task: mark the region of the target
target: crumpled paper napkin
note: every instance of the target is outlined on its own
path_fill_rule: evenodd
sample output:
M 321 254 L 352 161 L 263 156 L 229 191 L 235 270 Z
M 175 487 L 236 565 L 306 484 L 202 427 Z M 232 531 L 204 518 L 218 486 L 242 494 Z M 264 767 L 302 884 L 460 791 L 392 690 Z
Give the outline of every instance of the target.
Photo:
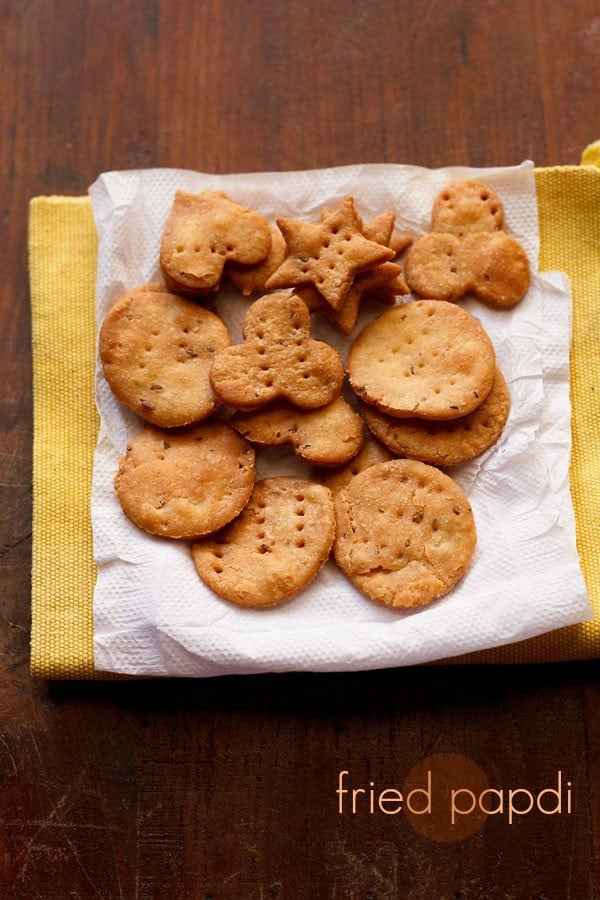
M 433 170 L 409 166 L 363 165 L 299 172 L 216 175 L 165 169 L 105 173 L 89 188 L 99 240 L 97 311 L 99 323 L 122 291 L 160 278 L 158 259 L 161 232 L 177 188 L 196 193 L 206 188 L 226 191 L 233 199 L 263 213 L 271 220 L 280 215 L 317 221 L 321 210 L 352 194 L 364 219 L 393 208 L 398 228 L 418 236 L 428 231 L 433 198 L 446 183 L 459 178 L 478 178 L 500 194 L 506 209 L 506 230 L 524 245 L 534 277 L 526 298 L 512 310 L 492 310 L 473 300 L 462 303 L 481 320 L 492 339 L 512 396 L 511 415 L 501 439 L 481 457 L 448 471 L 469 496 L 478 529 L 478 547 L 468 574 L 446 597 L 413 612 L 392 611 L 363 597 L 330 561 L 310 586 L 281 607 L 264 610 L 240 609 L 214 595 L 197 577 L 188 545 L 143 534 L 123 516 L 113 489 L 113 479 L 128 440 L 144 424 L 112 396 L 98 364 L 96 375 L 97 401 L 101 422 L 93 476 L 92 519 L 98 576 L 94 600 L 94 651 L 96 668 L 117 673 L 162 676 L 206 676 L 263 672 L 357 670 L 418 664 L 517 641 L 590 618 L 591 609 L 579 565 L 568 477 L 570 454 L 569 353 L 571 310 L 568 280 L 559 273 L 538 274 L 538 227 L 533 163 L 513 167 L 477 169 L 457 167 Z M 250 301 L 225 287 L 216 302 L 236 342 L 241 340 L 241 321 Z M 307 471 L 285 448 L 259 454 L 258 476 Z M 331 342 L 344 356 L 350 341 L 319 317 L 314 317 L 314 336 Z M 373 307 L 361 312 L 359 328 L 379 311 Z

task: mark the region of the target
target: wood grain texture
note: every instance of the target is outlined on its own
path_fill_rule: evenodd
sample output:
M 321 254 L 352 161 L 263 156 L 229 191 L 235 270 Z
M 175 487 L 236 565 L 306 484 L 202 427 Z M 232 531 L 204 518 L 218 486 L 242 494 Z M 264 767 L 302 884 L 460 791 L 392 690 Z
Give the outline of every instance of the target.
M 228 678 L 204 682 L 49 685 L 31 682 L 28 671 L 31 503 L 31 377 L 26 245 L 27 203 L 35 194 L 81 194 L 102 170 L 161 165 L 220 172 L 297 169 L 350 163 L 391 161 L 429 166 L 515 164 L 528 157 L 540 165 L 577 163 L 584 145 L 599 137 L 600 1 L 586 0 L 572 6 L 555 0 L 419 0 L 303 3 L 268 0 L 5 0 L 0 5 L 0 317 L 3 343 L 0 358 L 0 659 L 0 897 L 5 898 L 68 898 L 203 900 L 505 900 L 579 900 L 596 898 L 600 833 L 600 698 L 597 663 L 494 669 L 419 669 L 347 675 Z M 573 813 L 523 816 L 511 826 L 498 815 L 470 840 L 444 846 L 418 836 L 404 816 L 338 812 L 335 790 L 340 769 L 349 769 L 355 786 L 398 787 L 416 762 L 437 753 L 457 752 L 479 763 L 495 788 L 543 789 L 560 769 L 573 782 Z

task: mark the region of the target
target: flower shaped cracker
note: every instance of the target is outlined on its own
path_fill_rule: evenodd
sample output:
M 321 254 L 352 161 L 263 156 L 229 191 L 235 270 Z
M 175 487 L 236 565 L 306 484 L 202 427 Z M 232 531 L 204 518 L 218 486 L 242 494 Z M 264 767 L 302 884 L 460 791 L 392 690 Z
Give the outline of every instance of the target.
M 344 365 L 338 353 L 329 345 L 311 338 L 310 315 L 306 305 L 299 297 L 287 292 L 279 292 L 264 296 L 253 303 L 246 314 L 243 325 L 244 343 L 227 348 L 217 354 L 210 372 L 210 380 L 216 396 L 227 405 L 242 409 L 252 409 L 277 399 L 286 399 L 300 408 L 312 409 L 324 406 L 340 394 L 344 377 Z
M 424 298 L 453 302 L 470 293 L 492 307 L 512 307 L 523 298 L 529 286 L 530 276 L 529 263 L 525 251 L 517 241 L 503 231 L 503 209 L 499 198 L 486 186 L 477 182 L 464 181 L 452 184 L 439 194 L 434 203 L 432 218 L 432 232 L 417 241 L 408 252 L 405 269 L 406 280 L 412 292 Z

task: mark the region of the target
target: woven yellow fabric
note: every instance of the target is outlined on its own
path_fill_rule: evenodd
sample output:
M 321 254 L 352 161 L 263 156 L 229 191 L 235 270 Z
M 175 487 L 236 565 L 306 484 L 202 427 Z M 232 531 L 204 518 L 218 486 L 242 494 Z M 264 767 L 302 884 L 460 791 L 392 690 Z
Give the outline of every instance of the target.
M 32 612 L 32 673 L 48 679 L 106 677 L 94 671 L 92 601 L 95 576 L 89 511 L 92 464 L 97 430 L 93 382 L 95 343 L 94 291 L 96 260 L 96 237 L 88 198 L 44 197 L 32 199 L 30 217 L 30 267 L 34 369 L 34 490 Z M 600 169 L 590 166 L 536 169 L 540 218 L 541 270 L 564 270 L 571 279 L 574 300 L 571 384 L 573 411 L 573 446 L 571 481 L 582 567 L 595 612 L 592 622 L 566 628 L 522 642 L 449 660 L 453 663 L 520 663 L 582 659 L 600 657 L 600 563 L 595 548 L 600 546 L 600 519 L 596 514 L 600 501 L 600 456 L 597 437 L 600 433 L 600 353 L 595 352 L 594 339 L 600 315 Z
M 95 578 L 90 517 L 91 473 L 98 424 L 94 400 L 95 303 L 96 236 L 88 198 L 49 197 L 32 199 L 30 210 L 29 251 L 32 322 L 34 401 L 32 613 L 31 666 L 33 675 L 53 679 L 94 677 L 92 640 L 93 634 L 92 603 Z

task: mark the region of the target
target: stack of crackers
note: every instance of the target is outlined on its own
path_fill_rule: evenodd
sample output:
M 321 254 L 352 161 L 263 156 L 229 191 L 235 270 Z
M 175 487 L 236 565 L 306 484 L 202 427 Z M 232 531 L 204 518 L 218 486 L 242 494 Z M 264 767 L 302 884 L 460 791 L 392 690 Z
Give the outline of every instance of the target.
M 195 195 L 177 191 L 162 237 L 160 260 L 164 282 L 136 287 L 119 297 L 102 324 L 99 347 L 106 379 L 116 398 L 144 419 L 144 428 L 127 446 L 114 483 L 122 509 L 132 522 L 150 534 L 188 542 L 199 577 L 220 597 L 245 607 L 270 607 L 292 598 L 314 579 L 331 554 L 341 570 L 365 596 L 399 610 L 421 606 L 446 594 L 469 569 L 476 543 L 476 526 L 468 500 L 444 468 L 469 460 L 491 447 L 503 431 L 511 401 L 490 339 L 478 319 L 455 302 L 474 295 L 492 307 L 511 307 L 523 297 L 530 281 L 527 258 L 519 244 L 505 232 L 501 200 L 485 185 L 469 181 L 448 185 L 434 203 L 431 233 L 417 241 L 394 230 L 395 212 L 385 211 L 365 224 L 350 197 L 322 211 L 319 223 L 279 217 L 274 224 L 217 190 Z M 335 348 L 313 337 L 311 314 L 324 315 L 346 336 L 354 335 L 361 304 L 372 298 L 391 305 L 352 338 L 346 366 Z M 283 445 L 311 467 L 311 477 L 256 477 L 256 456 L 264 446 Z M 210 303 L 227 280 L 249 299 L 241 343 L 232 344 L 227 327 Z

